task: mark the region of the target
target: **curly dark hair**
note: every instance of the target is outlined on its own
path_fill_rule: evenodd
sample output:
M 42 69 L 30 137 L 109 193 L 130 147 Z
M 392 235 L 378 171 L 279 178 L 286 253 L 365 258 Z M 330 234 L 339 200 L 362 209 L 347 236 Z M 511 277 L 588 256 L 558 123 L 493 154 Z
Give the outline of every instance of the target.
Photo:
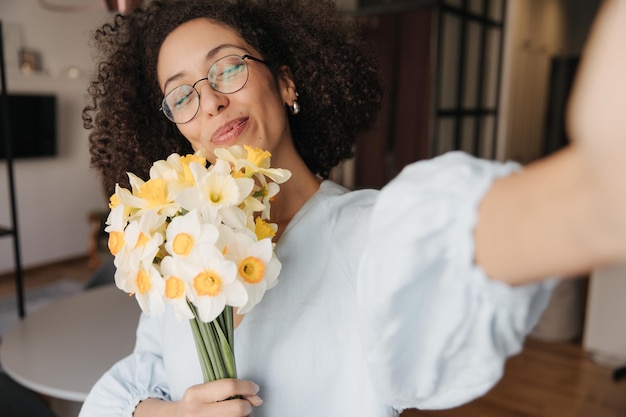
M 93 42 L 99 53 L 97 70 L 88 90 L 92 100 L 83 110 L 83 124 L 86 129 L 92 129 L 89 136 L 92 167 L 100 171 L 106 194 L 111 195 L 116 183 L 129 187 L 126 172 L 130 171 L 145 179 L 153 162 L 175 152 L 182 154 L 192 152 L 192 148 L 173 123 L 167 120 L 159 110 L 162 96 L 157 80 L 157 60 L 160 47 L 166 36 L 184 22 L 201 17 L 213 19 L 235 29 L 243 39 L 260 52 L 275 75 L 282 64 L 291 69 L 299 96 L 301 111 L 297 116 L 289 115 L 290 128 L 298 151 L 312 172 L 326 178 L 333 167 L 353 155 L 353 146 L 358 134 L 372 127 L 380 108 L 382 92 L 375 58 L 364 45 L 354 22 L 337 11 L 333 1 L 307 0 L 155 0 L 127 15 L 117 15 L 94 33 Z

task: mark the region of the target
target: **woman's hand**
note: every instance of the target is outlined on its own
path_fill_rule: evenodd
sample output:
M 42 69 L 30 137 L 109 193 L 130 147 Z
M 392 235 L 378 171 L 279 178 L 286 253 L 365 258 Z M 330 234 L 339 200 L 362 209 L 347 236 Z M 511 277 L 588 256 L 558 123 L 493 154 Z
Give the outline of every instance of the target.
M 148 399 L 141 402 L 135 410 L 134 417 L 148 416 L 153 417 L 163 416 L 174 417 L 243 417 L 250 415 L 254 407 L 260 406 L 264 401 L 257 395 L 259 388 L 256 384 L 248 380 L 232 379 L 223 379 L 193 386 L 187 389 L 182 399 L 177 402 L 166 402 L 155 399 Z M 229 399 L 235 397 L 239 398 Z

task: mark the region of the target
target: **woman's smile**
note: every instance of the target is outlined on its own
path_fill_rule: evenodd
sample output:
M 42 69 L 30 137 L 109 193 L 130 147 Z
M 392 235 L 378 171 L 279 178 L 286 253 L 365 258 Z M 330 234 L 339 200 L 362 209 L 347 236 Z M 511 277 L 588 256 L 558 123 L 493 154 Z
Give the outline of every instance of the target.
M 227 144 L 237 138 L 245 129 L 247 127 L 249 118 L 248 117 L 245 117 L 233 120 L 232 120 L 223 125 L 216 130 L 211 137 L 211 143 L 215 146 L 223 146 Z

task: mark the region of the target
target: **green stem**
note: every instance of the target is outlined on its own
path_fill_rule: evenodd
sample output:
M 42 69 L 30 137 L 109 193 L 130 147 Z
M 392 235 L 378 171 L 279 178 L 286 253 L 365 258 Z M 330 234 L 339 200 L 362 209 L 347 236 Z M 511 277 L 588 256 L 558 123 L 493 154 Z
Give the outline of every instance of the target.
M 212 368 L 210 362 L 207 352 L 202 341 L 202 338 L 199 327 L 199 323 L 194 318 L 189 320 L 191 326 L 195 344 L 196 348 L 198 354 L 203 375 L 204 382 L 212 381 L 216 379 Z
M 227 338 L 229 344 L 231 349 L 234 349 L 234 324 L 233 309 L 231 306 L 227 306 L 223 314 L 225 318 L 225 330 Z M 233 355 L 234 357 L 234 352 Z
M 216 379 L 222 379 L 226 377 L 226 371 L 220 354 L 218 348 L 218 341 L 217 339 L 211 323 L 200 322 L 200 331 L 211 363 L 215 372 Z
M 234 358 L 234 354 L 228 339 L 225 333 L 221 327 L 216 325 L 215 328 L 217 332 L 217 337 L 219 341 L 219 345 L 226 372 L 228 377 L 232 378 L 236 378 L 237 374 L 235 362 Z
M 227 306 L 221 314 L 216 319 L 209 323 L 203 322 L 199 319 L 196 307 L 189 301 L 189 305 L 195 317 L 196 318 L 190 320 L 193 334 L 200 361 L 205 382 L 226 378 L 237 378 L 236 365 L 232 345 L 234 332 L 233 325 L 232 307 Z

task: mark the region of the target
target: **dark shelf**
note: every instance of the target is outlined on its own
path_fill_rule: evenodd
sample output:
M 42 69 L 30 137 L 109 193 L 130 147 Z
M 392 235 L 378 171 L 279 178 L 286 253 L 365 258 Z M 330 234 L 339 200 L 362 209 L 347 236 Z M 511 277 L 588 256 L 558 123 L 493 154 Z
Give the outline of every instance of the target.
M 0 236 L 11 236 L 13 239 L 13 247 L 15 263 L 15 273 L 16 293 L 18 312 L 20 319 L 25 316 L 22 266 L 20 250 L 17 213 L 13 169 L 13 158 L 11 132 L 9 125 L 10 121 L 8 114 L 8 99 L 6 83 L 6 70 L 4 56 L 4 46 L 2 26 L 2 21 L 0 21 L 0 134 L 4 139 L 5 147 L 6 164 L 8 176 L 10 210 L 12 219 L 11 221 L 12 227 L 0 226 Z

